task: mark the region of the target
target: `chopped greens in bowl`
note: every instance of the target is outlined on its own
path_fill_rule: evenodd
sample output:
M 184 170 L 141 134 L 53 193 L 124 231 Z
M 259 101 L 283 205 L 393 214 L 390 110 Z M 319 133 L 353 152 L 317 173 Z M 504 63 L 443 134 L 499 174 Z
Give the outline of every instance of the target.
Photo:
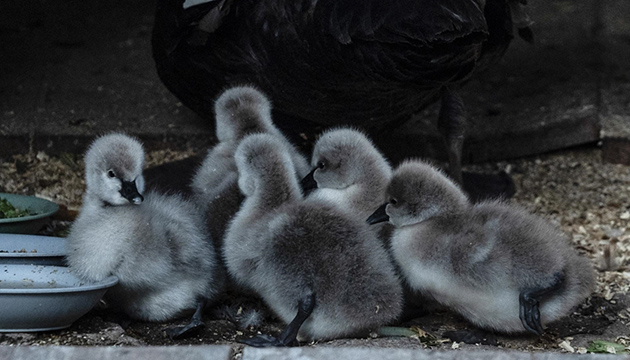
M 55 202 L 33 196 L 4 193 L 0 193 L 0 233 L 36 234 L 49 220 L 51 216 L 58 211 L 59 207 Z
M 35 213 L 31 213 L 29 210 L 16 208 L 15 206 L 5 198 L 0 198 L 0 219 L 16 218 L 23 217 L 31 215 L 35 215 Z

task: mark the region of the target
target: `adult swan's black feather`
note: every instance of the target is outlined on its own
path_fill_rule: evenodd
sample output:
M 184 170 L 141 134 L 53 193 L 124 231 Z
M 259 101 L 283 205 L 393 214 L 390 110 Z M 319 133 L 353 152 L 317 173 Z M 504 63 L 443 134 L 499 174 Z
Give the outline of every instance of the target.
M 447 141 L 455 172 L 459 172 L 459 161 L 465 126 L 464 106 L 454 90 L 470 76 L 484 54 L 502 54 L 511 38 L 511 21 L 508 3 L 519 0 L 215 0 L 184 8 L 183 0 L 158 0 L 153 40 L 153 49 L 159 75 L 166 86 L 186 105 L 202 116 L 211 119 L 213 115 L 213 102 L 221 90 L 234 84 L 251 83 L 259 87 L 272 98 L 278 122 L 312 123 L 324 125 L 353 124 L 372 130 L 382 130 L 396 127 L 428 104 L 442 97 L 442 108 L 439 125 Z M 502 18 L 487 22 L 483 11 L 487 8 Z M 502 34 L 489 34 L 489 28 Z

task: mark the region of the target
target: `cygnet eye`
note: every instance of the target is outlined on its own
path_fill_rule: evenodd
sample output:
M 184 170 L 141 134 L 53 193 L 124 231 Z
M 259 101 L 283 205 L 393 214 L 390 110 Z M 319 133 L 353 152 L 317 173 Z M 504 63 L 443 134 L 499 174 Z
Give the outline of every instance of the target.
M 397 199 L 393 198 L 390 198 L 389 203 L 393 205 L 396 205 L 397 203 Z
M 326 165 L 324 161 L 320 161 L 318 164 L 318 168 L 320 169 L 324 169 Z
M 108 177 L 112 178 L 116 177 L 116 176 L 113 170 L 108 170 L 107 174 L 108 176 Z

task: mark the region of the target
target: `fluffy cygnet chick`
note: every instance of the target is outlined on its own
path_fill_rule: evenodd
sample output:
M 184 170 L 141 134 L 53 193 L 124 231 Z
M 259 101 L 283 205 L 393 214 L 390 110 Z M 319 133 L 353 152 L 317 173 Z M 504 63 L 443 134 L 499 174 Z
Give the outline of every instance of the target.
M 286 147 L 275 137 L 258 133 L 243 140 L 236 153 L 236 161 L 239 173 L 238 185 L 247 198 L 226 232 L 224 254 L 229 273 L 242 285 L 257 292 L 271 309 L 288 325 L 278 338 L 262 335 L 242 342 L 254 346 L 286 346 L 294 343 L 298 334 L 307 339 L 326 339 L 357 334 L 393 321 L 400 313 L 402 302 L 401 287 L 386 253 L 380 242 L 363 221 L 321 200 L 303 200 L 292 160 Z
M 67 262 L 80 278 L 91 281 L 98 281 L 112 274 L 119 278 L 119 283 L 107 293 L 109 300 L 132 318 L 149 321 L 165 321 L 176 317 L 186 311 L 196 309 L 193 319 L 188 326 L 168 330 L 170 337 L 179 337 L 202 325 L 201 313 L 205 303 L 217 295 L 224 281 L 218 273 L 218 258 L 205 229 L 203 217 L 194 204 L 179 197 L 148 193 L 143 197 L 144 183 L 142 172 L 144 161 L 143 146 L 136 140 L 124 134 L 111 134 L 99 138 L 92 143 L 85 156 L 86 189 L 81 210 L 71 229 L 67 242 Z
M 360 131 L 348 128 L 338 128 L 325 131 L 315 143 L 311 163 L 313 169 L 302 181 L 301 185 L 305 191 L 314 189 L 309 196 L 325 199 L 334 203 L 364 219 L 368 217 L 377 207 L 385 201 L 384 193 L 391 176 L 392 170 L 388 162 L 369 139 Z
M 566 315 L 593 291 L 595 282 L 593 269 L 586 258 L 579 256 L 561 231 L 542 219 L 518 207 L 497 201 L 490 201 L 472 205 L 459 187 L 434 167 L 419 161 L 408 161 L 397 168 L 387 189 L 388 202 L 376 211 L 367 221 L 373 223 L 387 219 L 396 227 L 391 242 L 393 254 L 410 286 L 432 296 L 438 301 L 451 308 L 479 327 L 509 333 L 528 331 L 541 336 L 544 326 Z
M 267 133 L 276 137 L 287 145 L 299 175 L 304 176 L 308 172 L 309 168 L 306 158 L 297 151 L 274 125 L 271 118 L 271 104 L 267 97 L 258 90 L 250 86 L 240 86 L 228 89 L 220 95 L 215 104 L 217 144 L 210 150 L 193 178 L 192 187 L 196 202 L 205 210 L 208 228 L 217 246 L 221 244 L 227 224 L 238 210 L 243 199 L 237 184 L 238 175 L 234 158 L 234 154 L 239 143 L 246 136 L 253 133 Z

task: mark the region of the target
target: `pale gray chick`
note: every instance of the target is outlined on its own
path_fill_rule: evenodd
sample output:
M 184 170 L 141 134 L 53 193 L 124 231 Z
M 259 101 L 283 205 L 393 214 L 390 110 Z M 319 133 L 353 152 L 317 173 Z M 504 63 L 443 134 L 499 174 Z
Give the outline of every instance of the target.
M 167 330 L 171 337 L 180 337 L 203 325 L 201 315 L 204 305 L 215 298 L 223 286 L 224 280 L 219 271 L 218 257 L 207 234 L 202 214 L 194 204 L 175 195 L 167 196 L 155 193 L 142 194 L 144 187 L 142 172 L 144 161 L 144 151 L 139 141 L 124 134 L 111 134 L 100 137 L 92 143 L 85 156 L 86 190 L 79 215 L 72 225 L 67 244 L 67 262 L 80 278 L 91 281 L 98 281 L 112 274 L 119 278 L 119 283 L 106 294 L 112 304 L 134 319 L 150 321 L 164 321 L 181 316 L 184 312 L 197 309 L 189 326 Z
M 350 128 L 336 128 L 324 132 L 316 142 L 313 151 L 311 163 L 312 170 L 301 182 L 304 191 L 313 190 L 309 195 L 327 200 L 364 219 L 370 215 L 374 209 L 385 201 L 385 190 L 392 174 L 391 167 L 386 159 L 364 133 Z
M 589 260 L 578 255 L 560 229 L 516 206 L 499 201 L 489 201 L 472 205 L 457 185 L 432 166 L 420 161 L 407 161 L 396 169 L 387 190 L 388 201 L 367 220 L 371 223 L 387 220 L 396 227 L 392 239 L 392 250 L 406 280 L 411 287 L 432 296 L 438 301 L 459 313 L 479 327 L 506 333 L 529 331 L 538 335 L 542 335 L 544 326 L 567 315 L 593 291 L 595 283 L 594 272 Z

